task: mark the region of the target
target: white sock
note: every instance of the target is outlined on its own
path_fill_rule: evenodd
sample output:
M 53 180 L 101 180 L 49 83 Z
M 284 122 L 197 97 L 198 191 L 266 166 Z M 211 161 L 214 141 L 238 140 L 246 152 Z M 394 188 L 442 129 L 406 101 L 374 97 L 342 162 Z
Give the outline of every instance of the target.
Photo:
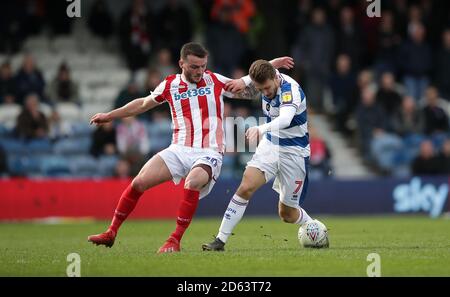
M 226 211 L 225 211 L 223 219 L 217 236 L 221 241 L 225 243 L 230 235 L 231 235 L 232 231 L 241 219 L 243 215 L 248 204 L 248 200 L 242 198 L 235 194 L 230 201 Z
M 298 207 L 300 213 L 299 216 L 298 220 L 294 223 L 297 224 L 302 225 L 307 222 L 313 219 L 308 215 L 306 211 L 300 207 Z

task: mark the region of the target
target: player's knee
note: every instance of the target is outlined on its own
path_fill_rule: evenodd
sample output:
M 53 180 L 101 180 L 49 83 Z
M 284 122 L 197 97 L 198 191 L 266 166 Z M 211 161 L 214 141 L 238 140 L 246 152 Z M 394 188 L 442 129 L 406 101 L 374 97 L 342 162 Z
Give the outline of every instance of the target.
M 146 191 L 148 188 L 148 186 L 143 179 L 138 176 L 137 177 L 133 179 L 132 184 L 132 188 L 137 191 L 142 192 Z
M 243 184 L 242 182 L 237 191 L 237 195 L 238 195 L 243 198 L 248 200 L 249 199 L 250 199 L 253 194 L 256 190 L 255 186 L 250 183 L 246 183 L 244 182 Z
M 279 209 L 279 215 L 282 221 L 286 223 L 294 223 L 296 222 L 298 218 L 295 212 L 289 210 L 283 209 Z
M 186 189 L 199 191 L 203 188 L 204 184 L 205 183 L 197 179 L 188 179 L 185 181 L 184 188 Z

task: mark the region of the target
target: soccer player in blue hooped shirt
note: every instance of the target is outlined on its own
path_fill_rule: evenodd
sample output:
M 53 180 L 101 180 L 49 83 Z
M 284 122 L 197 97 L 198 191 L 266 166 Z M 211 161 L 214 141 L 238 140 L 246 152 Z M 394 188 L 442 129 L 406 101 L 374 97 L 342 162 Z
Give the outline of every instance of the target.
M 279 195 L 279 215 L 284 222 L 301 225 L 313 220 L 300 206 L 305 198 L 308 185 L 308 167 L 310 152 L 307 124 L 306 98 L 304 92 L 296 81 L 287 75 L 279 73 L 267 60 L 257 60 L 251 65 L 248 76 L 228 83 L 227 90 L 234 93 L 239 93 L 252 83 L 257 90 L 262 93 L 262 108 L 267 120 L 265 124 L 250 128 L 245 132 L 248 140 L 255 143 L 258 138 L 262 138 L 252 158 L 247 164 L 241 183 L 225 211 L 219 231 L 215 239 L 210 243 L 201 245 L 204 251 L 223 251 L 226 243 L 234 228 L 242 217 L 248 204 L 255 191 L 275 177 L 273 188 Z M 328 237 L 324 246 L 328 248 Z

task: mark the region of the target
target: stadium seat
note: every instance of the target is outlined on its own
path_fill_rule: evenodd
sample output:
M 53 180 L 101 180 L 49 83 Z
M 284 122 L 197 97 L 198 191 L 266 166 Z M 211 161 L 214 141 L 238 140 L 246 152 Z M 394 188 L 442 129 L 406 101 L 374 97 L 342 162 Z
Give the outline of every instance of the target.
M 80 120 L 81 113 L 80 109 L 76 104 L 72 103 L 58 103 L 56 107 L 56 109 L 58 113 L 63 120 L 71 122 L 75 122 Z
M 14 138 L 1 138 L 0 141 L 0 147 L 2 147 L 7 154 L 11 153 L 20 154 L 25 153 L 27 152 L 27 148 L 25 144 L 22 140 Z
M 89 125 L 89 122 L 87 121 L 77 121 L 79 122 L 75 122 L 71 123 L 72 132 L 72 136 L 75 137 L 81 137 L 86 136 L 90 137 L 94 130 L 95 130 L 94 126 Z
M 95 89 L 94 94 L 92 101 L 95 103 L 101 104 L 110 103 L 112 104 L 116 98 L 120 90 L 118 87 L 112 86 L 107 86 L 109 87 L 104 87 Z
M 134 74 L 134 82 L 135 80 L 138 85 L 138 86 L 143 87 L 145 85 L 146 77 L 147 79 L 147 74 L 148 70 L 146 69 L 139 69 L 141 70 L 137 70 Z
M 236 159 L 235 155 L 227 154 L 226 154 L 223 156 L 221 172 L 220 174 L 221 178 L 232 178 L 234 175 L 234 169 L 235 157 Z
M 93 59 L 92 62 L 91 66 L 95 69 L 100 69 L 98 68 L 105 69 L 116 69 L 120 67 L 120 63 L 119 59 L 115 56 L 102 54 Z
M 49 177 L 68 176 L 71 174 L 70 168 L 68 164 L 68 159 L 61 156 L 46 156 L 41 159 L 41 170 L 42 174 Z
M 53 81 L 56 75 L 56 67 L 55 69 L 51 68 L 52 69 L 47 68 L 46 69 L 42 69 L 42 73 L 46 82 L 50 82 Z
M 80 99 L 83 104 L 86 104 L 93 101 L 94 97 L 93 99 L 94 91 L 93 93 L 92 88 L 89 87 L 85 84 L 81 84 L 79 89 L 79 93 Z
M 79 46 L 74 38 L 70 36 L 67 37 L 57 37 L 51 40 L 50 41 L 50 46 L 54 51 L 62 53 L 74 52 L 78 52 Z
M 163 149 L 169 146 L 171 142 L 172 138 L 172 130 L 170 121 L 159 121 L 157 122 L 148 122 L 146 125 L 147 130 L 151 145 L 152 151 L 158 151 Z
M 1 64 L 8 60 L 8 56 L 0 53 L 0 64 Z
M 17 118 L 21 111 L 21 106 L 17 104 L 3 104 L 5 105 L 0 105 L 0 123 L 7 127 L 7 128 L 11 129 L 15 126 Z
M 4 137 L 8 137 L 10 135 L 11 131 L 11 129 L 7 128 L 6 125 L 0 123 L 0 137 L 2 138 Z
M 49 105 L 41 102 L 39 108 L 42 113 L 48 118 L 51 116 L 52 112 L 52 107 Z
M 49 48 L 49 41 L 47 37 L 42 35 L 40 36 L 31 37 L 26 39 L 25 38 L 24 49 L 30 52 L 48 52 Z
M 70 68 L 75 71 L 79 70 L 88 69 L 92 68 L 92 62 L 96 60 L 89 55 L 85 55 L 73 54 L 75 55 L 71 55 L 69 62 L 70 62 Z
M 111 177 L 114 175 L 115 167 L 119 159 L 117 156 L 101 156 L 98 161 L 98 165 L 99 173 L 102 177 Z
M 99 102 L 98 104 L 94 104 L 84 105 L 82 108 L 81 116 L 81 120 L 85 122 L 89 122 L 92 116 L 96 114 L 97 113 L 106 112 L 110 111 L 112 107 L 112 103 L 100 104 Z
M 78 137 L 64 138 L 57 141 L 55 143 L 53 146 L 53 153 L 60 155 L 74 155 L 89 154 L 90 149 L 91 145 L 91 137 Z
M 8 166 L 9 170 L 13 175 L 28 176 L 33 175 L 37 175 L 41 174 L 42 157 L 38 156 L 28 155 L 13 154 L 9 154 L 7 158 Z
M 77 156 L 68 157 L 67 160 L 68 164 L 69 162 L 70 171 L 73 176 L 80 177 L 92 177 L 99 176 L 99 172 L 98 167 L 97 160 L 93 157 L 89 155 L 79 155 Z
M 40 154 L 50 154 L 52 151 L 52 145 L 49 139 L 35 139 L 31 140 L 25 144 L 27 153 L 31 155 Z

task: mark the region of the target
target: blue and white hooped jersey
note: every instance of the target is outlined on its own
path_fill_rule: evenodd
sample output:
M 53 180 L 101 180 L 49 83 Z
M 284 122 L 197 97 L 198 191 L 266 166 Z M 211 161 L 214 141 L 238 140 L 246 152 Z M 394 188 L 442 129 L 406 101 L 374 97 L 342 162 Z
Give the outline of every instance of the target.
M 280 86 L 277 91 L 277 95 L 272 99 L 269 99 L 262 94 L 262 106 L 263 112 L 266 117 L 267 123 L 273 120 L 280 115 L 280 108 L 288 106 L 294 106 L 297 110 L 293 119 L 287 128 L 276 131 L 270 131 L 266 133 L 266 138 L 273 143 L 280 146 L 280 152 L 286 152 L 299 153 L 303 157 L 309 157 L 310 155 L 309 136 L 307 126 L 307 119 L 306 96 L 298 83 L 293 79 L 287 75 L 279 73 L 277 72 L 281 80 Z

